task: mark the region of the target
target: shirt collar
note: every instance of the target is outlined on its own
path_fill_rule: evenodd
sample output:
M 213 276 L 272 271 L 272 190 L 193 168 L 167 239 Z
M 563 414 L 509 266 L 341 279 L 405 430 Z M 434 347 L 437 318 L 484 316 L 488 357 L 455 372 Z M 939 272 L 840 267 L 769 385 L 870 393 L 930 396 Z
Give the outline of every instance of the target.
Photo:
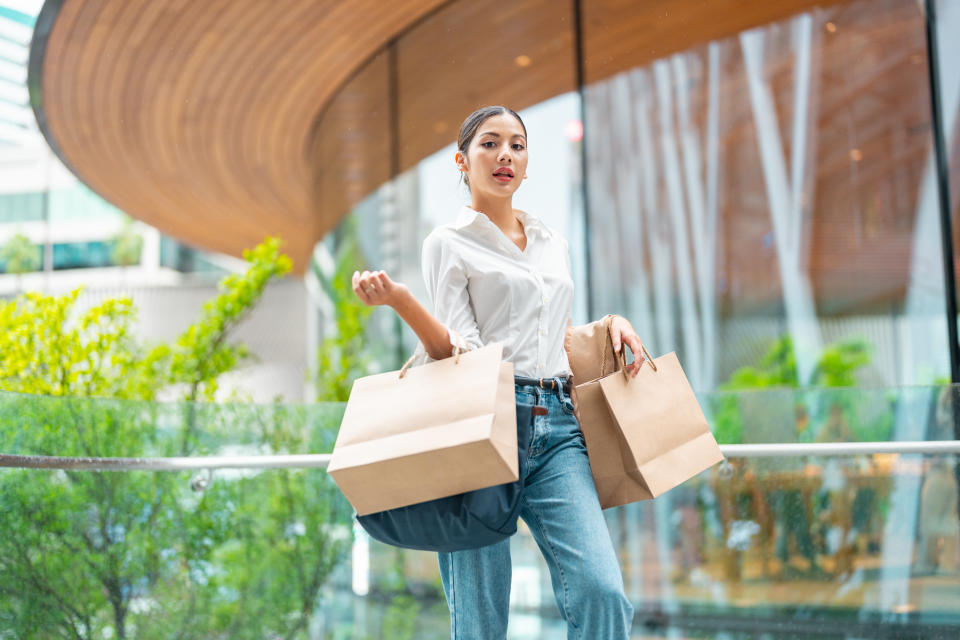
M 495 227 L 494 223 L 482 212 L 477 211 L 468 205 L 464 205 L 461 209 L 454 224 L 456 229 L 460 230 L 480 224 L 486 224 Z M 518 211 L 517 218 L 524 227 L 525 232 L 533 231 L 544 236 L 547 236 L 547 230 L 544 224 L 536 217 L 523 211 Z

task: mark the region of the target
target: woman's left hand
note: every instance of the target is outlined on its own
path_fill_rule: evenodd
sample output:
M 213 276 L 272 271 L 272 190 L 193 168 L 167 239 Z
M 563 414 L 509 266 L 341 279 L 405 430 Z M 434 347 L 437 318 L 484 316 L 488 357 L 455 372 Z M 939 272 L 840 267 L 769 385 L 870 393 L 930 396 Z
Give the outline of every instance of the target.
M 645 359 L 643 353 L 644 353 L 640 339 L 627 319 L 621 316 L 613 315 L 610 322 L 610 330 L 614 351 L 618 356 L 624 344 L 629 347 L 634 357 L 634 361 L 626 366 L 625 370 L 634 377 L 637 375 Z

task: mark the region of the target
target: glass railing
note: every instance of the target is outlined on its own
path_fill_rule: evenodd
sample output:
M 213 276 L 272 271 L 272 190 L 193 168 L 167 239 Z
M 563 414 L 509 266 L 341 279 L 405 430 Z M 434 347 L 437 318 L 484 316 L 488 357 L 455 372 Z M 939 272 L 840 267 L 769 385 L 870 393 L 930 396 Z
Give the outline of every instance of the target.
M 434 554 L 398 550 L 369 540 L 353 525 L 351 508 L 322 469 L 216 469 L 211 472 L 88 471 L 0 468 L 0 638 L 406 638 L 449 638 L 448 617 Z M 886 636 L 952 638 L 960 636 L 960 520 L 958 516 L 958 456 L 950 453 L 732 457 L 654 501 L 609 510 L 604 514 L 620 557 L 627 591 L 635 605 L 634 637 L 741 638 L 858 638 Z M 236 456 L 330 452 L 343 405 L 189 405 L 53 398 L 0 394 L 0 453 L 81 457 Z M 862 426 L 854 423 L 882 398 L 893 425 L 952 421 L 951 387 L 718 394 L 700 398 L 716 425 L 715 406 L 734 403 L 743 433 L 759 432 L 759 422 L 790 418 L 801 443 L 829 441 L 822 430 L 844 418 L 853 435 Z M 545 563 L 523 523 L 513 541 L 510 638 L 565 638 Z M 903 416 L 927 406 L 927 418 Z M 762 393 L 780 400 L 767 404 Z

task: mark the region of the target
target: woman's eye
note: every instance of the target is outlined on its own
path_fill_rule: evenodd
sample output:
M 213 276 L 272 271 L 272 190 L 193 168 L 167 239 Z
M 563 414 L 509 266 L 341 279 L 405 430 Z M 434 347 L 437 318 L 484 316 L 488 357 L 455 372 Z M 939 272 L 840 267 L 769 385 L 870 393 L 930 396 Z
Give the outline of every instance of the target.
M 492 148 L 496 144 L 492 141 L 486 141 L 481 143 L 481 146 L 488 148 Z
M 513 148 L 517 150 L 522 150 L 524 149 L 524 145 L 520 144 L 521 143 L 517 143 L 513 145 Z

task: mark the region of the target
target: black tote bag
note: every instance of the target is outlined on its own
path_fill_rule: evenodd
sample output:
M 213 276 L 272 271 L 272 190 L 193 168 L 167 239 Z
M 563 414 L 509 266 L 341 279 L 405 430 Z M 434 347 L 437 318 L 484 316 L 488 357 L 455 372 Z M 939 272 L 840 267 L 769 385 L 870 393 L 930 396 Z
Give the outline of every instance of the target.
M 359 523 L 373 539 L 398 547 L 429 551 L 454 551 L 477 548 L 490 545 L 510 537 L 516 532 L 523 490 L 523 481 L 533 418 L 533 405 L 516 403 L 516 416 L 519 465 L 519 477 L 517 481 L 357 517 Z

